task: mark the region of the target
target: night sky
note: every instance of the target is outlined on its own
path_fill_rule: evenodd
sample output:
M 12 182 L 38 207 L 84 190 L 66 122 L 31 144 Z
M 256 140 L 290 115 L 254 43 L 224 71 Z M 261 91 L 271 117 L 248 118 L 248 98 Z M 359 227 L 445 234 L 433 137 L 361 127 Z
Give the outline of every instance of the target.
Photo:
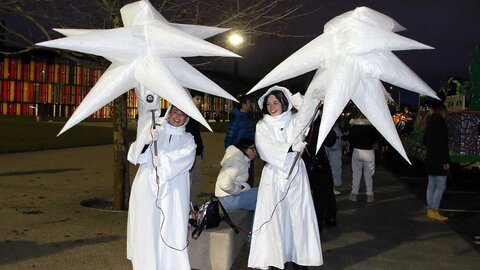
M 433 89 L 437 92 L 449 76 L 457 76 L 465 80 L 469 80 L 469 65 L 471 61 L 470 55 L 476 46 L 480 46 L 480 0 L 365 0 L 361 1 L 343 0 L 287 0 L 294 4 L 306 2 L 301 13 L 319 9 L 316 12 L 284 22 L 278 22 L 282 27 L 282 34 L 301 36 L 296 38 L 263 37 L 252 41 L 253 45 L 239 50 L 238 53 L 244 57 L 238 60 L 239 72 L 241 76 L 249 77 L 253 81 L 258 81 L 277 65 L 290 55 L 316 37 L 323 33 L 323 27 L 325 23 L 336 16 L 360 6 L 366 6 L 391 17 L 408 30 L 397 33 L 436 48 L 432 50 L 416 50 L 395 52 L 395 54 L 425 81 Z M 396 101 L 401 93 L 402 104 L 405 100 L 410 105 L 415 105 L 417 98 L 416 94 L 394 88 L 391 94 Z M 233 72 L 234 59 L 226 58 L 209 67 L 222 72 Z M 301 77 L 306 87 L 313 73 Z M 290 89 L 295 93 L 303 89 Z M 68 27 L 78 27 L 78 25 L 68 25 Z
M 457 76 L 465 80 L 469 80 L 469 65 L 471 61 L 470 53 L 480 44 L 480 1 L 474 0 L 407 0 L 357 1 L 337 0 L 333 1 L 310 0 L 306 2 L 305 10 L 321 9 L 307 16 L 293 20 L 285 29 L 285 33 L 289 34 L 310 36 L 311 37 L 278 39 L 266 38 L 255 42 L 255 45 L 239 52 L 244 58 L 239 61 L 239 72 L 244 75 L 261 78 L 288 56 L 323 32 L 323 27 L 325 23 L 334 17 L 359 6 L 366 6 L 393 18 L 407 30 L 397 33 L 404 36 L 436 48 L 432 50 L 416 50 L 396 52 L 394 53 L 425 81 L 434 91 L 439 91 L 442 82 L 450 76 Z M 400 91 L 402 102 L 415 106 L 418 95 L 405 91 Z M 396 101 L 398 98 L 398 90 L 394 88 L 391 94 Z M 232 67 L 232 59 L 223 60 L 228 67 Z

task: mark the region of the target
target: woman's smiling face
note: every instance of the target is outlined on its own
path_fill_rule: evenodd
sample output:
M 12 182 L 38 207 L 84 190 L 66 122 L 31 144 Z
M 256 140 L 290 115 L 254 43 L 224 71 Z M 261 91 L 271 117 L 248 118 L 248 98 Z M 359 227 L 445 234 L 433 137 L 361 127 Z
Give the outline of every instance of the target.
M 282 114 L 283 112 L 283 106 L 281 102 L 274 96 L 276 95 L 270 95 L 267 100 L 266 106 L 267 104 L 267 110 L 271 116 L 277 116 Z
M 173 106 L 170 111 L 169 114 L 168 120 L 169 124 L 175 127 L 177 127 L 181 126 L 185 123 L 187 118 L 186 114 L 177 108 Z

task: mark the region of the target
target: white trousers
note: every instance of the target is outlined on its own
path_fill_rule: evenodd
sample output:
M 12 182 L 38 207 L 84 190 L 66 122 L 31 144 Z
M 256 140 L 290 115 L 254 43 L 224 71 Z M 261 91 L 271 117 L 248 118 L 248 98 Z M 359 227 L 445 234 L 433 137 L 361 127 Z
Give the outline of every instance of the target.
M 351 164 L 352 168 L 352 189 L 351 193 L 358 194 L 359 192 L 360 182 L 362 175 L 362 171 L 364 177 L 366 188 L 366 195 L 373 195 L 373 179 L 372 177 L 375 171 L 375 155 L 374 150 L 366 150 L 354 148 L 352 156 L 352 160 Z

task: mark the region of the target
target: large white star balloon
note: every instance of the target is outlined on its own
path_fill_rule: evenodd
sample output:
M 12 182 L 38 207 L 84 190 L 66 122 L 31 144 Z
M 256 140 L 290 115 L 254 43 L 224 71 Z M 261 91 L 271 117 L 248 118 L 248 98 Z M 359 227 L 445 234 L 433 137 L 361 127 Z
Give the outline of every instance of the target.
M 236 100 L 232 96 L 186 62 L 180 57 L 207 56 L 218 56 L 239 57 L 236 54 L 206 41 L 203 39 L 229 30 L 213 27 L 170 23 L 146 0 L 128 4 L 121 8 L 121 15 L 124 27 L 106 30 L 94 29 L 54 29 L 68 37 L 39 43 L 37 45 L 48 47 L 72 50 L 102 56 L 112 62 L 100 79 L 89 92 L 58 135 L 61 134 L 122 94 L 135 87 L 137 96 L 146 96 L 137 92 L 150 90 L 155 94 L 164 98 L 206 127 L 211 130 L 208 124 L 194 104 L 190 95 L 184 88 L 189 88 L 229 99 Z
M 317 143 L 317 151 L 347 103 L 352 100 L 361 111 L 392 146 L 409 162 L 408 158 L 393 123 L 386 101 L 386 92 L 380 80 L 420 94 L 437 98 L 435 92 L 398 58 L 390 51 L 417 49 L 433 49 L 428 46 L 393 33 L 405 29 L 390 17 L 366 7 L 360 7 L 338 16 L 328 22 L 324 27 L 324 33 L 319 36 L 286 59 L 268 74 L 247 93 L 302 74 L 313 70 L 317 70 L 305 94 L 304 105 L 308 110 L 313 110 L 317 104 L 308 104 L 320 99 L 324 103 L 322 116 Z

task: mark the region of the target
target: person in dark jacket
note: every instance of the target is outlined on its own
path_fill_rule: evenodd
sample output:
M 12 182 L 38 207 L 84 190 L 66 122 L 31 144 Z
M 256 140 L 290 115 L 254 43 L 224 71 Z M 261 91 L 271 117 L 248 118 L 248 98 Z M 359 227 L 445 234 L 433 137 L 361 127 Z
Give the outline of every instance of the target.
M 358 118 L 351 120 L 351 126 L 349 134 L 349 138 L 350 144 L 353 149 L 351 165 L 352 167 L 352 190 L 349 199 L 352 201 L 357 201 L 362 173 L 365 181 L 367 198 L 367 202 L 374 202 L 373 183 L 373 175 L 375 171 L 375 156 L 374 145 L 380 140 L 380 135 L 377 130 L 373 127 L 369 121 L 364 115 L 360 113 Z
M 427 205 L 428 203 L 427 217 L 430 219 L 443 222 L 448 220 L 448 218 L 444 216 L 438 211 L 443 194 L 446 186 L 447 176 L 450 166 L 448 143 L 448 129 L 445 121 L 446 113 L 446 108 L 442 105 L 438 105 L 433 109 L 433 113 L 430 117 L 427 124 L 424 135 L 424 143 L 426 147 L 426 160 L 425 162 L 426 172 L 428 176 L 428 184 L 426 193 Z
M 193 166 L 190 171 L 190 200 L 193 204 L 197 204 L 197 196 L 199 192 L 200 188 L 201 176 L 202 172 L 201 169 L 201 165 L 203 158 L 204 150 L 204 146 L 200 131 L 200 123 L 193 119 L 190 119 L 186 126 L 186 132 L 190 133 L 194 138 L 195 144 L 197 145 L 196 152 L 195 161 Z M 203 101 L 204 93 L 193 90 L 190 90 L 191 95 L 194 103 L 200 111 Z
M 229 146 L 237 143 L 240 139 L 245 138 L 254 140 L 255 136 L 254 127 L 253 123 L 251 110 L 252 104 L 251 100 L 246 96 L 242 96 L 238 98 L 239 103 L 235 104 L 232 110 L 229 115 L 229 122 L 224 143 L 225 149 Z
M 239 102 L 233 108 L 229 115 L 229 122 L 224 142 L 225 150 L 231 145 L 238 143 L 242 139 L 249 139 L 254 141 L 255 137 L 255 134 L 251 111 L 252 103 L 248 96 L 242 96 L 238 98 Z M 254 162 L 251 162 L 251 166 L 249 168 L 249 177 L 247 183 L 253 188 L 254 176 Z
M 317 220 L 320 233 L 322 233 L 324 226 L 328 227 L 337 225 L 336 215 L 337 211 L 336 202 L 336 198 L 334 192 L 334 182 L 331 168 L 326 151 L 325 147 L 332 147 L 336 142 L 336 135 L 333 129 L 329 132 L 318 152 L 316 152 L 316 140 L 318 136 L 318 130 L 321 116 L 319 116 L 314 122 L 311 132 L 306 138 L 306 142 L 308 142 L 306 150 L 302 156 L 306 166 L 312 193 L 312 197 L 317 217 Z

